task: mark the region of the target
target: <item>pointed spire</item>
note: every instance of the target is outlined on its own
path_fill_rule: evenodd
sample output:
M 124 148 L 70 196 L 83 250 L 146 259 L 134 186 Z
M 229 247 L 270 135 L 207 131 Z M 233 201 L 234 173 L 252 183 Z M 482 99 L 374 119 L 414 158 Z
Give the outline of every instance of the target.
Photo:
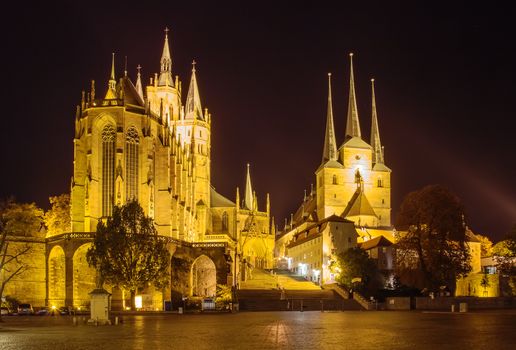
M 237 186 L 236 191 L 236 206 L 237 212 L 240 208 L 240 198 L 239 189 Z
M 197 83 L 196 74 L 196 70 L 195 66 L 196 64 L 195 59 L 192 63 L 192 72 L 191 79 L 187 96 L 185 110 L 185 119 L 197 119 L 204 120 L 202 108 L 199 91 Z
M 328 73 L 328 95 L 327 118 L 324 147 L 323 152 L 322 162 L 323 164 L 330 160 L 337 161 L 337 151 L 333 119 L 332 101 L 331 86 L 331 73 Z
M 143 89 L 141 79 L 141 68 L 142 68 L 139 64 L 137 67 L 137 76 L 136 85 L 135 87 L 138 94 L 142 100 L 142 101 L 144 100 Z
M 160 72 L 158 86 L 173 86 L 172 71 L 172 63 L 169 46 L 168 39 L 168 35 L 169 29 L 165 27 L 165 38 L 163 52 L 161 58 L 161 68 Z
M 114 61 L 115 53 L 112 53 L 112 64 L 110 78 L 108 84 L 108 90 L 106 94 L 105 99 L 115 99 L 116 97 L 116 89 L 115 70 L 115 66 Z
M 371 146 L 373 150 L 372 157 L 373 164 L 379 163 L 383 165 L 384 161 L 383 150 L 381 145 L 379 129 L 377 117 L 376 102 L 375 96 L 374 79 L 371 79 L 372 93 L 372 111 L 371 134 Z
M 353 53 L 350 53 L 350 85 L 348 105 L 348 110 L 346 128 L 346 138 L 357 137 L 361 138 L 361 134 L 358 113 L 357 103 L 356 99 L 354 79 L 353 60 Z
M 250 172 L 250 165 L 248 162 L 247 164 L 246 186 L 245 191 L 244 204 L 245 208 L 252 211 L 253 209 L 254 199 L 251 181 Z

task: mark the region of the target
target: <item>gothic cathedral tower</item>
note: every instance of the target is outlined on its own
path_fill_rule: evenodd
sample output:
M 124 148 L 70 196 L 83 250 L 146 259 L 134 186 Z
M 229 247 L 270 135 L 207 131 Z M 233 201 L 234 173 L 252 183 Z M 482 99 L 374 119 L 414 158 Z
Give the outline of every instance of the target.
M 354 221 L 357 226 L 374 227 L 387 227 L 391 225 L 390 214 L 391 210 L 390 199 L 390 177 L 391 171 L 384 163 L 384 150 L 381 145 L 377 117 L 374 87 L 374 80 L 372 80 L 372 113 L 371 144 L 367 143 L 362 139 L 355 90 L 352 54 L 350 54 L 350 85 L 345 139 L 337 152 L 333 120 L 331 88 L 331 74 L 329 76 L 327 120 L 322 162 L 316 172 L 317 218 L 321 220 L 335 214 Z
M 210 225 L 210 161 L 211 143 L 210 113 L 202 108 L 194 62 L 188 93 L 186 97 L 186 105 L 182 105 L 182 94 L 181 83 L 177 75 L 174 80 L 172 73 L 172 58 L 169 46 L 168 29 L 166 29 L 163 50 L 160 62 L 160 72 L 150 79 L 150 84 L 144 90 L 139 66 L 135 85 L 125 73 L 117 82 L 115 78 L 114 53 L 106 95 L 102 98 L 96 97 L 94 80 L 88 94 L 83 93 L 81 104 L 77 109 L 74 145 L 74 173 L 71 184 L 72 202 L 72 231 L 77 232 L 95 232 L 98 221 L 105 217 L 110 216 L 115 205 L 121 205 L 130 200 L 138 200 L 147 214 L 153 218 L 159 234 L 189 241 L 202 241 Z

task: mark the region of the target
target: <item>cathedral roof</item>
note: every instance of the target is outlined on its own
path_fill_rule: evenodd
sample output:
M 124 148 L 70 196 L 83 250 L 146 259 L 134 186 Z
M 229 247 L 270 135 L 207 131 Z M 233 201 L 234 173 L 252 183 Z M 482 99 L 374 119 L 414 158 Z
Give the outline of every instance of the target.
M 131 104 L 140 106 L 144 107 L 144 103 L 137 91 L 136 88 L 128 76 L 127 78 L 127 76 L 123 78 L 122 83 L 124 102 L 127 104 Z
M 320 165 L 316 172 L 323 168 L 333 168 L 342 169 L 344 166 L 339 162 L 335 160 L 328 160 Z
M 346 208 L 343 213 L 343 217 L 356 216 L 376 216 L 375 212 L 364 193 L 360 186 L 354 194 L 350 200 Z
M 298 226 L 300 224 L 305 221 L 313 221 L 318 222 L 317 213 L 317 206 L 316 208 L 317 203 L 315 195 L 310 195 L 305 199 L 301 205 L 294 214 L 293 219 L 294 226 Z
M 235 203 L 223 196 L 217 192 L 215 190 L 212 186 L 210 190 L 211 207 L 235 207 Z
M 346 140 L 341 147 L 357 148 L 364 149 L 372 149 L 370 148 L 372 147 L 359 137 L 351 137 Z
M 391 172 L 392 170 L 384 164 L 382 163 L 375 163 L 372 169 L 374 171 L 378 171 Z

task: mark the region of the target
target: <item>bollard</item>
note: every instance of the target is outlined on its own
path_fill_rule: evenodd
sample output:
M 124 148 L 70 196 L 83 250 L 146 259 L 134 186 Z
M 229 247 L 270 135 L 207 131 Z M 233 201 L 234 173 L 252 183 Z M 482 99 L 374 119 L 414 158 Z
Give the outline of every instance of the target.
M 76 326 L 77 326 L 77 319 L 74 315 L 73 320 L 73 325 Z
M 117 315 L 115 318 L 115 325 L 118 325 L 119 324 L 119 320 Z
M 300 312 L 301 312 L 305 311 L 303 309 L 303 300 L 301 300 L 300 308 Z
M 452 313 L 455 312 L 455 306 L 453 303 L 451 306 L 451 311 Z

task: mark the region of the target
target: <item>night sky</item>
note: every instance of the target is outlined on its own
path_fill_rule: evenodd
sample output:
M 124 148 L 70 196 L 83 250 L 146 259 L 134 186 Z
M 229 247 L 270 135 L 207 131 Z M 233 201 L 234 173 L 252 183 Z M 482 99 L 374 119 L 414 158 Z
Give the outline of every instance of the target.
M 236 186 L 244 187 L 245 163 L 251 163 L 252 179 L 263 210 L 267 191 L 271 194 L 272 210 L 278 225 L 295 210 L 315 179 L 314 172 L 320 163 L 324 139 L 327 95 L 327 73 L 332 72 L 335 126 L 338 146 L 344 138 L 349 76 L 349 52 L 354 52 L 355 76 L 362 135 L 369 142 L 371 106 L 370 77 L 375 79 L 380 130 L 387 165 L 392 169 L 392 193 L 393 223 L 403 195 L 429 184 L 443 184 L 459 196 L 466 207 L 468 224 L 475 232 L 487 235 L 496 241 L 516 222 L 516 170 L 515 103 L 516 53 L 511 11 L 500 5 L 494 9 L 464 1 L 439 6 L 436 2 L 426 5 L 389 2 L 389 7 L 370 3 L 360 6 L 341 3 L 339 7 L 323 2 L 297 8 L 259 2 L 260 7 L 241 3 L 237 6 L 205 7 L 200 2 L 178 5 L 172 2 L 132 5 L 120 2 L 115 5 L 97 4 L 87 1 L 54 9 L 49 1 L 34 6 L 22 1 L 4 14 L 2 54 L 3 102 L 1 147 L 2 157 L 0 196 L 14 195 L 19 201 L 33 201 L 45 208 L 49 207 L 48 196 L 68 192 L 72 173 L 74 118 L 82 90 L 89 90 L 90 80 L 95 78 L 98 96 L 105 94 L 110 67 L 111 52 L 116 52 L 116 78 L 123 74 L 124 56 L 128 57 L 128 75 L 135 81 L 137 64 L 141 64 L 145 84 L 158 70 L 166 25 L 171 29 L 172 70 L 183 80 L 184 99 L 190 76 L 191 62 L 195 58 L 202 103 L 212 112 L 212 182 L 218 191 L 234 201 Z

